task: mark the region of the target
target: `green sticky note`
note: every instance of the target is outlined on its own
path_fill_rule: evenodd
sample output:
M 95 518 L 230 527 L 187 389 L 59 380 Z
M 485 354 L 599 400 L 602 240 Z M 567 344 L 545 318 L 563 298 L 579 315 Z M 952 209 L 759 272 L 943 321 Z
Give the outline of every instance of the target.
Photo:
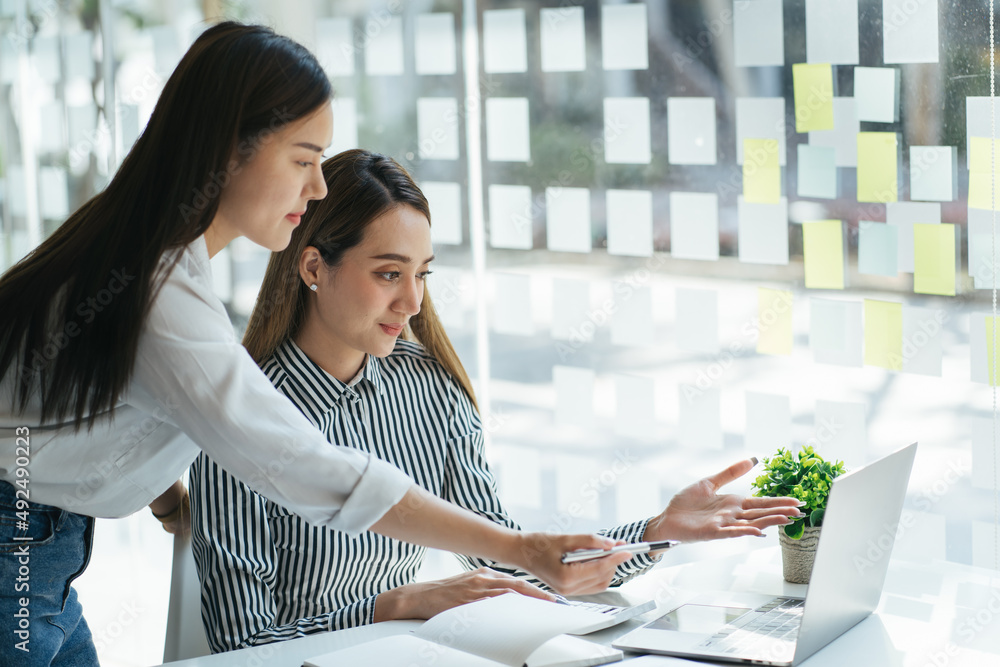
M 994 330 L 995 324 L 993 316 L 989 316 L 985 317 L 986 333 L 987 365 L 987 383 L 991 386 L 995 386 L 998 384 L 997 380 L 1000 380 L 1000 367 L 994 369 L 995 360 L 994 339 Z M 995 334 L 1000 339 L 1000 330 Z
M 997 184 L 992 176 L 994 169 L 994 159 L 996 171 L 1000 171 L 1000 140 L 995 140 L 995 157 L 991 155 L 991 139 L 982 137 L 970 137 L 970 165 L 968 205 L 972 208 L 988 210 L 992 208 L 1000 211 L 1000 191 L 993 192 Z
M 898 371 L 902 369 L 902 304 L 898 303 L 864 299 L 864 335 L 865 339 L 864 364 L 876 366 Z
M 824 289 L 844 289 L 844 260 L 842 222 L 838 220 L 826 220 L 802 223 L 805 273 L 805 284 L 807 288 Z
M 956 295 L 956 279 L 955 224 L 913 224 L 914 240 L 914 292 L 918 293 L 951 296 Z
M 898 136 L 893 132 L 859 132 L 857 138 L 858 149 L 857 164 L 857 198 L 859 202 L 868 202 L 879 203 L 896 202 L 898 198 Z
M 779 142 L 774 139 L 744 139 L 743 179 L 744 193 L 744 200 L 753 203 L 779 203 L 781 195 L 781 176 L 779 156 Z
M 834 129 L 833 97 L 834 99 L 832 66 L 828 64 L 810 64 L 801 63 L 793 65 L 793 78 L 796 131 L 800 133 Z
M 793 294 L 789 291 L 758 288 L 758 318 L 759 336 L 757 346 L 757 352 L 761 354 L 780 355 L 790 355 L 792 350 L 793 335 L 792 316 Z

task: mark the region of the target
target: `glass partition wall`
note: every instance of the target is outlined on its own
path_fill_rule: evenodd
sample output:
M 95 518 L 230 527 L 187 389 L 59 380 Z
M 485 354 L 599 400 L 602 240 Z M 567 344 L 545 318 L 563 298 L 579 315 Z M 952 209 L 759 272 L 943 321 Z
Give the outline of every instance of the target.
M 997 568 L 997 466 L 989 359 L 993 275 L 989 21 L 987 4 L 942 0 L 731 0 L 620 2 L 325 1 L 77 2 L 1 1 L 0 90 L 0 266 L 17 261 L 107 181 L 142 128 L 167 76 L 192 39 L 215 17 L 264 22 L 304 43 L 319 55 L 336 89 L 333 153 L 356 146 L 391 154 L 411 171 L 430 199 L 436 259 L 429 290 L 477 390 L 500 491 L 514 517 L 527 528 L 585 532 L 654 514 L 684 485 L 743 457 L 809 444 L 853 467 L 914 441 L 921 442 L 894 554 L 897 568 L 934 559 Z M 92 567 L 79 586 L 106 665 L 156 663 L 165 616 L 170 540 L 143 514 L 124 521 L 101 521 Z M 268 253 L 238 241 L 212 261 L 217 288 L 240 328 L 254 303 Z M 769 539 L 690 545 L 669 554 L 672 563 L 770 546 Z M 431 573 L 454 567 L 450 559 L 435 557 Z M 749 493 L 749 477 L 732 485 L 733 492 Z

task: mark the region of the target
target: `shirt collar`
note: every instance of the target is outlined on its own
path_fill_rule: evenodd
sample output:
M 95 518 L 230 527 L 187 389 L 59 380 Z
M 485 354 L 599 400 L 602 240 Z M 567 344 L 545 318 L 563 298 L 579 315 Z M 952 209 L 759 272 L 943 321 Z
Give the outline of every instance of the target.
M 346 396 L 353 400 L 358 400 L 358 388 L 361 382 L 368 381 L 379 395 L 385 394 L 385 386 L 380 363 L 376 357 L 368 355 L 359 382 L 352 386 L 339 380 L 327 372 L 306 355 L 292 340 L 287 340 L 279 346 L 274 355 L 288 379 L 293 385 L 293 401 L 317 414 L 325 413 L 334 408 Z

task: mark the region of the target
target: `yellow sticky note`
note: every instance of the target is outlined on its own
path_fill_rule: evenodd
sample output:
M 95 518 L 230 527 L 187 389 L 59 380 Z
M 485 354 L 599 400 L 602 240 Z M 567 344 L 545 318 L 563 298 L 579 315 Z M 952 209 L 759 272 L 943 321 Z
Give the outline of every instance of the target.
M 897 303 L 865 299 L 864 304 L 864 335 L 865 339 L 864 364 L 876 366 L 898 371 L 902 369 L 902 303 Z
M 994 342 L 994 327 L 995 325 L 993 317 L 988 316 L 985 318 L 986 332 L 987 364 L 987 383 L 991 386 L 997 385 L 1000 378 L 1000 366 L 994 370 L 995 357 Z M 996 335 L 1000 340 L 1000 330 Z
M 805 284 L 806 288 L 825 289 L 844 289 L 844 260 L 842 222 L 838 220 L 806 222 L 802 223 L 805 273 Z
M 758 318 L 759 336 L 757 346 L 757 352 L 761 354 L 780 355 L 790 355 L 792 350 L 792 313 L 793 297 L 791 291 L 775 290 L 764 288 L 758 288 Z
M 893 132 L 859 132 L 857 139 L 858 148 L 857 185 L 857 198 L 859 202 L 868 202 L 879 203 L 896 202 L 898 197 L 898 136 Z
M 951 296 L 956 294 L 956 277 L 955 224 L 913 224 L 914 240 L 914 292 L 918 293 Z
M 992 177 L 994 166 L 991 162 L 996 161 L 995 169 L 1000 172 L 1000 140 L 995 140 L 995 158 L 990 154 L 991 139 L 982 137 L 970 137 L 970 166 L 968 206 L 972 208 L 988 210 L 992 208 L 1000 211 L 1000 191 L 996 191 L 994 196 L 995 181 Z
M 801 63 L 793 65 L 793 78 L 796 131 L 800 133 L 834 129 L 833 101 L 834 97 L 832 68 L 830 64 L 810 64 Z
M 744 193 L 744 201 L 752 203 L 779 203 L 781 195 L 781 174 L 779 156 L 779 142 L 774 139 L 744 139 L 743 179 Z

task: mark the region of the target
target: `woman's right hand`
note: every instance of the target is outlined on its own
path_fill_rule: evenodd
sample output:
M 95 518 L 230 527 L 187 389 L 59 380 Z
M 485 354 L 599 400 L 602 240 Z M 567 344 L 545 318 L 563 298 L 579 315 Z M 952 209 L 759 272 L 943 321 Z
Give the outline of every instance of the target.
M 610 584 L 618 566 L 631 558 L 632 554 L 620 553 L 590 561 L 565 564 L 560 561 L 564 553 L 584 549 L 607 549 L 625 542 L 591 534 L 566 535 L 542 533 L 519 533 L 521 545 L 516 563 L 520 569 L 530 572 L 564 595 L 583 595 L 604 591 Z
M 375 622 L 406 619 L 428 619 L 448 609 L 471 602 L 512 592 L 554 602 L 556 597 L 524 580 L 485 567 L 475 570 L 444 579 L 401 586 L 380 594 L 376 599 L 374 618 Z

